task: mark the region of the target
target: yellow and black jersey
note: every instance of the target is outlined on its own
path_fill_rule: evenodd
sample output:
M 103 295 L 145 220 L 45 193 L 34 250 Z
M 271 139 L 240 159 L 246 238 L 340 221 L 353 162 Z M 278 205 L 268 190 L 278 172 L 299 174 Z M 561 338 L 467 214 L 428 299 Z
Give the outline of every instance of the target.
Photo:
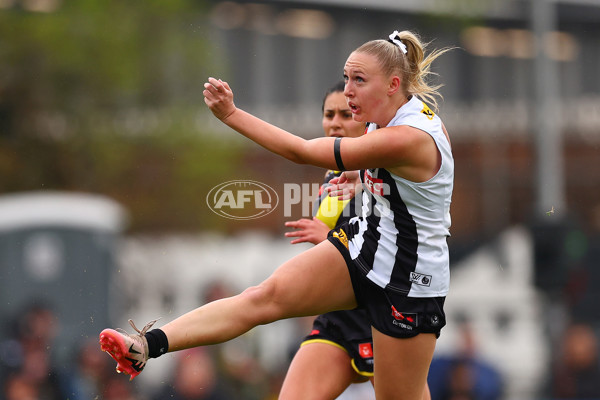
M 347 200 L 340 200 L 336 197 L 331 197 L 326 193 L 324 192 L 330 180 L 341 175 L 342 171 L 328 170 L 325 176 L 324 182 L 319 191 L 319 198 L 314 211 L 313 215 L 327 225 L 331 229 L 347 221 L 356 215 L 355 204 L 355 199 Z

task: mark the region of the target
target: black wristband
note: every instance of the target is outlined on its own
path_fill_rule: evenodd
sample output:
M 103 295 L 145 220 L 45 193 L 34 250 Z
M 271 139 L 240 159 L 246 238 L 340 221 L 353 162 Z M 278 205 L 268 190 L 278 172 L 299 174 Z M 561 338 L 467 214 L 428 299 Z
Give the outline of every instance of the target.
M 342 161 L 340 150 L 341 137 L 337 137 L 334 142 L 334 155 L 337 166 L 339 171 L 345 171 L 346 169 Z

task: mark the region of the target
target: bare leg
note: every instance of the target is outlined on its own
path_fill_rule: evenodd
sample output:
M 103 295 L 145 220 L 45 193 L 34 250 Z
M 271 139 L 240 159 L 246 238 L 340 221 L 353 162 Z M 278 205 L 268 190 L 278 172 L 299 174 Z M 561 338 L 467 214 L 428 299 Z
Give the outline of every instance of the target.
M 161 328 L 168 338 L 170 352 L 198 346 L 225 342 L 238 336 L 259 325 L 290 317 L 315 315 L 334 310 L 355 308 L 356 303 L 349 274 L 344 259 L 337 249 L 329 241 L 325 241 L 293 258 L 281 266 L 261 284 L 247 289 L 239 295 L 209 303 L 190 312 L 170 322 Z
M 424 398 L 429 393 L 427 385 L 427 375 L 435 347 L 436 339 L 434 334 L 421 334 L 409 339 L 398 339 L 385 335 L 373 328 L 374 358 L 375 364 L 374 368 L 376 376 L 375 385 L 376 399 L 381 400 L 411 400 Z M 423 392 L 425 387 L 427 393 Z
M 431 396 L 428 384 L 425 385 L 425 390 L 423 396 L 423 400 L 431 400 Z
M 360 376 L 351 366 L 351 359 L 345 350 L 326 343 L 311 343 L 301 347 L 294 357 L 284 381 L 278 400 L 329 400 L 337 398 L 350 384 L 367 380 L 369 378 Z

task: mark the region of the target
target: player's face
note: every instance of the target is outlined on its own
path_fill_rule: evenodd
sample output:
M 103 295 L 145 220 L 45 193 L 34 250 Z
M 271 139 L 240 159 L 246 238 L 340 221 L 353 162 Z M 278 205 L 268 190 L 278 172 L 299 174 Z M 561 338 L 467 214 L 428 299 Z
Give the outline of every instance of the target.
M 379 122 L 378 111 L 382 109 L 385 104 L 387 98 L 388 82 L 375 56 L 364 53 L 359 53 L 353 52 L 346 62 L 344 69 L 344 78 L 346 83 L 344 93 L 347 99 L 348 105 L 356 121 L 365 122 Z
M 353 117 L 343 92 L 333 92 L 326 97 L 324 105 L 322 124 L 326 137 L 358 137 L 364 133 L 365 125 L 364 123 L 354 121 Z

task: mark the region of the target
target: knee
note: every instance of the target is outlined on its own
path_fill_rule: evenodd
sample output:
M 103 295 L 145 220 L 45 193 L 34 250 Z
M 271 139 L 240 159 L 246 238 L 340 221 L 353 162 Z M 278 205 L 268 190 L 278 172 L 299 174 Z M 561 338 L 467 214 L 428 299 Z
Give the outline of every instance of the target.
M 248 308 L 248 313 L 252 315 L 256 320 L 256 324 L 266 324 L 274 321 L 280 318 L 282 314 L 279 304 L 276 286 L 274 283 L 267 280 L 261 284 L 247 288 L 241 294 L 245 301 L 244 302 Z

